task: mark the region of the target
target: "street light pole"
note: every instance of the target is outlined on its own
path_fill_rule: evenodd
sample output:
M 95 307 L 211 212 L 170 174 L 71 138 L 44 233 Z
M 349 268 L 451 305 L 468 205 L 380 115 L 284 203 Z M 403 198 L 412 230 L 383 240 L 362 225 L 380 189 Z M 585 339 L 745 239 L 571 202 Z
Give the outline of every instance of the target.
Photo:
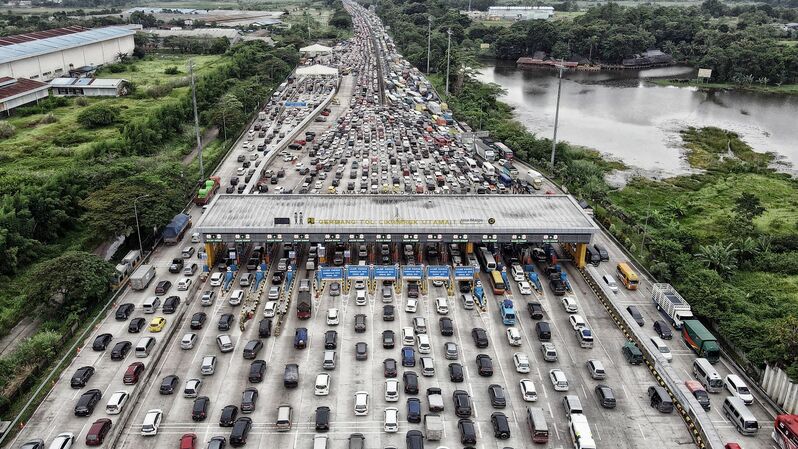
M 561 64 L 559 67 L 558 86 L 556 104 L 555 118 L 552 144 L 551 157 L 550 163 L 552 170 L 554 167 L 557 137 L 558 123 L 561 90 L 562 76 L 564 68 Z
M 134 210 L 138 240 L 140 251 L 140 255 L 142 256 L 144 255 L 142 241 L 140 233 L 140 229 L 137 208 L 137 201 L 142 198 L 149 197 L 149 194 L 145 194 L 135 198 L 133 202 L 134 204 Z
M 432 16 L 428 16 L 428 38 L 427 59 L 426 74 L 429 75 L 430 71 L 430 63 L 431 41 L 431 30 Z
M 191 79 L 192 101 L 193 107 L 194 121 L 198 152 L 198 158 L 200 173 L 200 183 L 204 178 L 203 151 L 199 128 L 197 105 L 196 98 L 195 81 L 193 69 L 193 61 L 189 60 L 189 67 Z
M 445 90 L 447 97 L 449 94 L 449 82 L 450 60 L 450 55 L 451 39 L 451 35 L 452 33 L 450 27 L 447 31 L 448 38 L 447 49 L 447 57 L 446 80 L 446 86 Z

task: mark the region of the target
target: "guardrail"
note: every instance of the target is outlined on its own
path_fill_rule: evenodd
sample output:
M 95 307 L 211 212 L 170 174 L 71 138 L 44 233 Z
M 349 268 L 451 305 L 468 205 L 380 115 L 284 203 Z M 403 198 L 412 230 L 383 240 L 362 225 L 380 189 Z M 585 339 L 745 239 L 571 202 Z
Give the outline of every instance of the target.
M 615 303 L 614 295 L 603 283 L 595 282 L 600 275 L 593 266 L 589 266 L 584 269 L 579 270 L 588 285 L 608 312 L 611 318 L 621 330 L 629 341 L 634 342 L 643 354 L 644 361 L 657 382 L 668 392 L 674 402 L 675 407 L 682 417 L 691 433 L 696 445 L 703 449 L 722 449 L 724 445 L 712 423 L 709 417 L 697 401 L 686 389 L 679 379 L 674 370 L 662 356 L 642 334 L 628 315 L 621 312 L 621 306 Z

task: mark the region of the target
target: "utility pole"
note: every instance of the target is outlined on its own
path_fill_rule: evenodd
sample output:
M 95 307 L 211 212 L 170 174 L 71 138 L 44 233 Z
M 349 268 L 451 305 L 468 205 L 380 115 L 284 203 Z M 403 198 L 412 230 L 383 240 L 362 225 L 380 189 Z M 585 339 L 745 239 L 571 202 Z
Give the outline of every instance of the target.
M 559 65 L 558 88 L 557 93 L 556 106 L 554 128 L 552 144 L 551 157 L 550 164 L 553 171 L 554 166 L 556 147 L 558 125 L 558 121 L 560 101 L 561 91 L 562 76 L 564 68 L 564 65 Z
M 194 121 L 198 152 L 198 157 L 200 172 L 200 183 L 204 178 L 204 168 L 202 154 L 202 148 L 198 117 L 195 83 L 193 68 L 193 60 L 189 60 L 189 68 L 191 79 L 192 101 L 193 105 Z
M 445 90 L 447 97 L 449 94 L 449 82 L 450 60 L 451 37 L 452 33 L 450 27 L 447 31 L 448 38 L 447 49 L 447 58 L 446 81 L 446 85 Z
M 471 10 L 471 0 L 469 0 L 468 7 L 468 11 L 470 14 Z
M 428 16 L 428 38 L 427 59 L 427 63 L 426 74 L 429 75 L 430 73 L 430 63 L 431 41 L 431 30 L 432 16 Z
M 145 194 L 135 198 L 133 202 L 134 202 L 134 211 L 138 241 L 140 249 L 140 254 L 142 258 L 144 255 L 141 236 L 140 233 L 140 229 L 137 210 L 137 200 L 144 198 L 149 197 L 149 194 Z

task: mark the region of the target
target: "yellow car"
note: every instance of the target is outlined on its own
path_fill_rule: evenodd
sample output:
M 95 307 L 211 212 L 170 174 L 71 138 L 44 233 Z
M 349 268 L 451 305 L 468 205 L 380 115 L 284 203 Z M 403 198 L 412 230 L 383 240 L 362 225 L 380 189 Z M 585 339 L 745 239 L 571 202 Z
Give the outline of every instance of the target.
M 152 332 L 158 332 L 162 331 L 166 324 L 166 319 L 163 317 L 155 317 L 153 319 L 149 325 L 149 331 Z

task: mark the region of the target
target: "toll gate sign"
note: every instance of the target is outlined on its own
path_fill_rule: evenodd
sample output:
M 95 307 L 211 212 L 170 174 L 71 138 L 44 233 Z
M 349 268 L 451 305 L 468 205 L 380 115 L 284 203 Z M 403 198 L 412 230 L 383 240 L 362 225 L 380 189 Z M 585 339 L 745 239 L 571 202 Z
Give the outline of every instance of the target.
M 423 268 L 420 266 L 402 266 L 402 276 L 407 279 L 421 279 L 423 272 Z
M 368 279 L 370 276 L 370 269 L 368 266 L 352 265 L 347 265 L 347 277 L 353 279 Z
M 320 274 L 320 279 L 325 280 L 343 280 L 343 269 L 339 267 L 322 267 L 319 272 Z
M 427 275 L 429 279 L 440 280 L 449 280 L 449 266 L 429 266 L 427 269 Z
M 396 279 L 397 275 L 397 270 L 395 266 L 375 266 L 374 269 L 374 279 Z
M 474 266 L 459 266 L 455 267 L 454 274 L 456 280 L 474 280 Z

